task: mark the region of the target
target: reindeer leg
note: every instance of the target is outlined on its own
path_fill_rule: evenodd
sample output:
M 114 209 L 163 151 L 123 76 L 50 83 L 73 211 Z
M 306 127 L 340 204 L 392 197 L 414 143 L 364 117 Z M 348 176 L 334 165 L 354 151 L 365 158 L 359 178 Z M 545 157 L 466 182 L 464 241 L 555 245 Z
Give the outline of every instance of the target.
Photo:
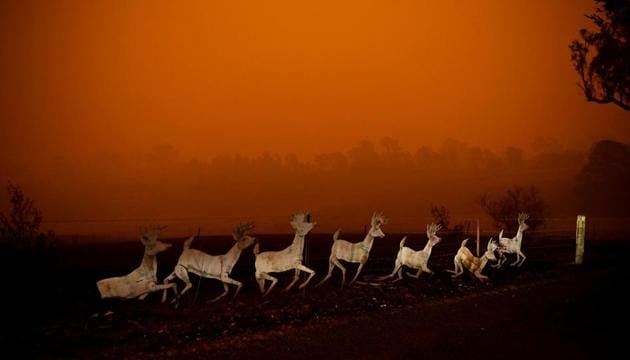
M 423 271 L 420 267 L 415 275 L 413 273 L 409 272 L 407 272 L 407 275 L 416 279 L 418 279 L 422 272 Z
M 265 290 L 265 280 L 262 276 L 262 274 L 256 274 L 256 279 L 258 283 L 261 294 L 264 294 Z
M 141 300 L 145 299 L 150 293 L 162 290 L 166 290 L 175 286 L 177 284 L 172 283 L 166 284 L 161 284 L 159 285 L 154 283 L 150 285 L 149 290 L 145 293 L 139 296 L 138 299 Z
M 463 266 L 458 260 L 456 260 L 455 267 L 456 267 L 456 271 L 452 272 L 455 274 L 451 276 L 453 277 L 452 278 L 458 277 L 458 276 L 462 275 L 464 271 Z
M 339 268 L 342 272 L 342 281 L 341 288 L 343 289 L 346 279 L 346 270 L 344 266 L 342 265 L 338 259 L 334 258 L 333 261 L 334 265 Z
M 499 251 L 498 250 L 498 255 L 497 257 L 496 264 L 489 265 L 490 267 L 495 268 L 500 268 L 502 264 L 503 253 Z
M 244 285 L 240 282 L 231 278 L 227 277 L 224 280 L 224 282 L 237 286 L 237 288 L 233 296 L 232 295 L 232 299 L 234 299 L 240 291 L 243 286 Z
M 398 272 L 402 265 L 401 265 L 399 261 L 396 261 L 395 264 L 394 268 L 391 274 L 383 276 L 378 278 L 379 281 L 381 281 L 394 277 L 394 275 Z
M 189 278 L 187 270 L 183 267 L 178 267 L 175 271 L 176 276 L 183 281 L 186 285 L 184 289 L 182 291 L 179 296 L 181 296 L 191 288 L 192 288 L 192 284 Z
M 364 266 L 364 263 L 360 263 L 360 264 L 354 277 L 349 284 L 350 285 L 351 285 L 355 282 L 359 275 L 361 271 Z
M 309 273 L 309 277 L 299 286 L 299 289 L 301 289 L 305 287 L 314 276 L 316 272 L 302 264 L 301 263 L 298 267 L 300 270 L 305 272 Z
M 291 289 L 294 285 L 299 279 L 300 270 L 297 268 L 296 268 L 294 273 L 294 277 L 291 283 L 284 289 L 280 292 L 285 292 Z
M 421 268 L 423 272 L 425 272 L 431 275 L 435 274 L 434 273 L 431 269 L 429 269 L 427 265 L 423 265 Z
M 329 259 L 329 267 L 327 275 L 318 283 L 315 285 L 315 289 L 316 288 L 320 286 L 325 282 L 332 276 L 332 272 L 334 268 L 335 265 L 333 264 L 332 257 L 330 258 Z
M 490 265 L 490 267 L 495 268 L 500 268 L 502 265 L 505 258 L 504 254 L 502 251 L 498 250 L 499 255 L 497 259 L 497 263 L 495 264 Z
M 505 256 L 505 252 L 501 252 L 501 260 L 498 268 L 501 268 L 506 262 L 508 260 L 506 254 Z
M 169 282 L 175 278 L 175 273 L 174 271 L 166 277 L 163 282 L 165 285 L 171 283 Z M 164 289 L 166 290 L 163 290 L 163 293 L 161 301 L 163 304 L 167 299 L 167 295 L 168 289 Z M 174 285 L 174 289 L 176 296 L 177 294 L 176 285 L 175 287 Z
M 516 260 L 512 263 L 509 265 L 513 267 L 514 266 L 518 263 L 520 262 L 520 252 L 516 252 Z
M 453 278 L 461 275 L 462 271 L 459 271 L 460 265 L 457 257 L 455 257 L 454 260 L 454 270 L 448 270 L 446 271 L 455 275 L 452 275 Z
M 399 281 L 403 279 L 402 274 L 402 266 L 400 266 L 398 270 L 397 275 L 398 277 L 392 282 L 396 282 Z
M 278 279 L 274 277 L 273 277 L 266 273 L 262 273 L 261 275 L 262 275 L 264 279 L 272 281 L 271 285 L 263 295 L 263 297 L 267 296 L 276 284 L 278 281 Z
M 518 267 L 520 267 L 522 265 L 526 258 L 526 257 L 519 249 L 519 253 L 522 259 L 520 263 L 519 262 Z
M 482 273 L 476 272 L 474 274 L 482 283 L 486 281 L 488 278 L 487 276 L 480 274 Z
M 217 301 L 222 298 L 228 294 L 229 290 L 228 284 L 225 282 L 223 282 L 224 291 L 224 292 L 211 300 L 209 301 L 213 303 Z M 221 280 L 223 281 L 223 279 Z

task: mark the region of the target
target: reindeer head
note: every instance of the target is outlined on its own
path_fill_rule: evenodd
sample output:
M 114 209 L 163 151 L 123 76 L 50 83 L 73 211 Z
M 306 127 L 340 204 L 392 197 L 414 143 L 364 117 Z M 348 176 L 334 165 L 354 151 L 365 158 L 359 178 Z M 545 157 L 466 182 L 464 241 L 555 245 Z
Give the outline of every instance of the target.
M 494 252 L 497 248 L 497 245 L 495 241 L 491 238 L 490 239 L 487 245 L 487 249 L 484 255 L 487 259 L 492 261 L 496 261 L 496 256 L 495 258 Z
M 249 222 L 247 223 L 239 223 L 233 230 L 232 234 L 233 238 L 237 243 L 238 249 L 243 250 L 252 245 L 256 242 L 256 238 L 249 235 L 249 233 L 254 227 L 254 222 Z
M 369 234 L 374 238 L 378 238 L 386 236 L 380 228 L 381 225 L 386 223 L 387 220 L 383 217 L 382 213 L 374 213 L 371 219 L 371 227 L 369 231 Z
M 433 223 L 432 223 L 428 225 L 427 226 L 427 236 L 429 240 L 430 245 L 433 246 L 440 242 L 441 240 L 442 239 L 435 234 L 441 229 L 441 225 L 437 225 Z
M 529 227 L 525 222 L 528 218 L 529 220 L 529 215 L 525 213 L 519 213 L 518 217 L 519 229 L 522 231 L 524 231 L 528 229 Z
M 314 222 L 310 222 L 310 213 L 300 213 L 293 215 L 290 223 L 292 227 L 295 231 L 297 235 L 302 236 L 306 236 L 313 228 L 316 223 Z
M 173 245 L 159 241 L 158 238 L 162 230 L 166 229 L 166 226 L 157 226 L 152 228 L 147 228 L 141 229 L 141 235 L 140 239 L 142 243 L 145 247 L 145 252 L 149 255 L 155 255 L 170 248 Z

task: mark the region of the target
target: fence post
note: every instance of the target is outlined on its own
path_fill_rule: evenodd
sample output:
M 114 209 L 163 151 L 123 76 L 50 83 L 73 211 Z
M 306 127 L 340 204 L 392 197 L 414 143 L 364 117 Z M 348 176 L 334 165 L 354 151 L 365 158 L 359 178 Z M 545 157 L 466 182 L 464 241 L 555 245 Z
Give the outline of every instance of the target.
M 476 219 L 476 256 L 479 257 L 480 251 L 480 232 L 479 219 Z
M 576 243 L 575 264 L 583 264 L 584 245 L 585 241 L 585 215 L 577 215 L 576 234 Z

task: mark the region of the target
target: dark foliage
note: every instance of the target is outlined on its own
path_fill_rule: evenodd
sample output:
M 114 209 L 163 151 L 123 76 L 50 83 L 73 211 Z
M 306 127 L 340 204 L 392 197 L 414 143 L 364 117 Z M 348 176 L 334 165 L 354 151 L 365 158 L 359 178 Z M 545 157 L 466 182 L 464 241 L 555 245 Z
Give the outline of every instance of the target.
M 61 260 L 59 254 L 60 245 L 52 232 L 41 232 L 40 228 L 43 218 L 41 211 L 35 207 L 33 200 L 26 196 L 19 185 L 9 183 L 7 189 L 9 196 L 10 208 L 7 214 L 0 212 L 0 271 L 5 274 L 11 274 L 3 281 L 6 288 L 12 295 L 3 297 L 1 303 L 3 309 L 11 309 L 3 315 L 2 325 L 14 330 L 24 327 L 35 326 L 24 319 L 31 317 L 35 320 L 46 313 L 51 313 L 55 312 L 53 299 L 59 296 L 59 283 L 65 276 L 62 272 Z M 24 317 L 25 313 L 29 313 L 29 317 Z
M 442 226 L 442 231 L 446 231 L 457 236 L 465 235 L 469 233 L 472 228 L 472 223 L 467 220 L 460 223 L 457 223 L 451 226 L 451 218 L 450 211 L 444 205 L 430 204 L 430 212 L 434 223 Z
M 27 197 L 23 192 L 19 185 L 9 183 L 7 187 L 11 208 L 8 214 L 0 213 L 0 243 L 4 248 L 15 249 L 42 249 L 49 245 L 54 236 L 51 232 L 44 233 L 39 230 L 43 218 L 41 211 L 34 206 L 33 200 Z
M 591 149 L 587 163 L 578 175 L 576 181 L 575 193 L 579 205 L 579 209 L 587 214 L 611 216 L 626 216 L 630 215 L 630 169 L 630 147 L 625 144 L 608 140 L 604 140 L 596 143 Z
M 531 215 L 527 223 L 532 230 L 541 227 L 544 223 L 544 218 L 548 211 L 546 203 L 541 196 L 538 188 L 532 186 L 526 187 L 514 186 L 497 197 L 487 193 L 479 196 L 478 203 L 494 222 L 497 227 L 511 231 L 515 231 L 518 227 L 517 217 L 519 212 L 524 212 Z
M 596 27 L 595 31 L 580 29 L 580 40 L 574 40 L 570 45 L 572 61 L 575 69 L 580 77 L 580 85 L 587 100 L 599 103 L 613 103 L 626 110 L 630 110 L 630 48 L 628 43 L 630 31 L 630 0 L 596 0 L 597 8 L 594 14 L 586 15 Z
M 430 204 L 430 211 L 433 218 L 433 222 L 441 226 L 443 230 L 449 230 L 450 219 L 450 215 L 449 211 L 446 207 L 442 205 Z

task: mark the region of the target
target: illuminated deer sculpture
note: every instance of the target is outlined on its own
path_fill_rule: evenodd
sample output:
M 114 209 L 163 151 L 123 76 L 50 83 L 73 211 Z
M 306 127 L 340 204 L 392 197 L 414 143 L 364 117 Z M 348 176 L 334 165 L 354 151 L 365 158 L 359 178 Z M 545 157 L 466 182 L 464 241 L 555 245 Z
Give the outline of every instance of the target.
M 290 223 L 295 231 L 295 235 L 292 243 L 286 248 L 280 251 L 259 252 L 259 243 L 256 244 L 253 250 L 256 257 L 255 262 L 255 276 L 261 292 L 265 296 L 269 294 L 279 280 L 268 273 L 283 272 L 291 270 L 295 270 L 293 281 L 282 291 L 287 291 L 292 288 L 298 280 L 301 271 L 309 273 L 308 277 L 299 287 L 300 289 L 306 286 L 315 274 L 313 270 L 303 265 L 303 254 L 305 237 L 313 228 L 316 223 L 310 221 L 310 215 L 303 213 L 295 214 Z M 265 280 L 272 281 L 269 287 L 265 292 Z
M 192 273 L 200 277 L 220 280 L 223 284 L 224 292 L 210 301 L 214 302 L 226 296 L 229 292 L 228 283 L 237 287 L 233 297 L 236 297 L 244 284 L 229 277 L 234 266 L 238 260 L 243 250 L 254 244 L 256 239 L 248 234 L 254 227 L 253 223 L 238 224 L 231 233 L 235 243 L 226 254 L 216 256 L 210 255 L 199 250 L 190 248 L 194 235 L 184 242 L 183 250 L 175 267 L 173 272 L 164 279 L 164 285 L 168 284 L 177 277 L 186 284 L 179 297 L 187 292 L 193 286 L 187 273 Z M 165 302 L 167 297 L 167 289 L 165 289 L 162 298 L 162 302 Z M 175 283 L 172 283 L 174 292 L 177 298 L 177 287 Z
M 422 272 L 433 273 L 427 266 L 430 255 L 434 246 L 442 240 L 435 234 L 441 229 L 441 225 L 432 224 L 428 225 L 426 232 L 428 239 L 424 249 L 417 251 L 405 246 L 406 236 L 401 240 L 399 250 L 395 262 L 394 268 L 391 274 L 380 278 L 382 280 L 393 277 L 397 274 L 399 277 L 394 281 L 402 280 L 402 265 L 415 269 L 418 269 L 416 274 L 410 273 L 406 273 L 410 276 L 418 279 Z
M 375 238 L 385 237 L 385 235 L 380 228 L 386 221 L 382 214 L 378 214 L 374 213 L 371 219 L 371 227 L 363 241 L 356 243 L 352 243 L 338 238 L 340 230 L 336 231 L 333 236 L 333 243 L 329 260 L 329 268 L 326 277 L 316 285 L 321 285 L 331 277 L 335 266 L 341 270 L 342 274 L 342 288 L 344 287 L 346 271 L 345 267 L 341 264 L 340 260 L 353 263 L 359 263 L 357 271 L 354 277 L 348 285 L 352 285 L 359 275 L 368 259 L 371 248 Z
M 164 226 L 151 229 L 144 229 L 140 239 L 145 248 L 144 255 L 140 266 L 130 273 L 124 276 L 104 279 L 97 282 L 96 284 L 102 298 L 117 298 L 130 299 L 135 298 L 144 299 L 149 293 L 161 290 L 165 290 L 174 286 L 174 284 L 168 284 L 162 285 L 157 283 L 157 254 L 170 248 L 172 244 L 167 244 L 157 240 L 160 234 L 166 227 Z
M 447 270 L 448 272 L 453 273 L 452 278 L 462 275 L 464 268 L 470 272 L 478 279 L 483 282 L 489 278 L 481 273 L 489 260 L 495 261 L 496 259 L 494 252 L 497 248 L 496 242 L 491 238 L 488 243 L 486 251 L 482 257 L 475 257 L 472 253 L 466 246 L 468 239 L 463 240 L 459 249 L 454 258 L 455 270 Z
M 519 267 L 522 265 L 526 258 L 521 249 L 523 234 L 523 232 L 530 227 L 525 222 L 530 216 L 524 213 L 519 213 L 518 220 L 519 225 L 516 236 L 512 238 L 504 238 L 502 229 L 499 235 L 499 245 L 497 249 L 499 257 L 497 264 L 493 265 L 494 268 L 500 268 L 507 259 L 506 254 L 516 254 L 516 260 L 509 265 L 513 266 L 517 265 Z

